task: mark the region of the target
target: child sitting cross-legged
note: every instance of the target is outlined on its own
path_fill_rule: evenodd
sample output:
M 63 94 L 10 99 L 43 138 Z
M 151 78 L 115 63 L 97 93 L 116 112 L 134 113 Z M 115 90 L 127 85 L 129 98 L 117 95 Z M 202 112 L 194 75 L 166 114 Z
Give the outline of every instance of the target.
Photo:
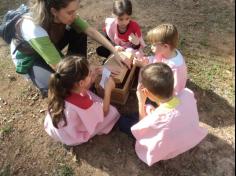
M 110 105 L 111 90 L 115 88 L 115 83 L 111 77 L 105 82 L 104 91 L 104 98 L 102 99 L 91 92 L 89 89 L 93 81 L 95 74 L 86 60 L 75 56 L 69 56 L 59 62 L 56 69 L 57 71 L 51 75 L 49 86 L 49 94 L 48 113 L 45 119 L 44 126 L 47 133 L 56 140 L 70 146 L 81 144 L 88 141 L 91 138 L 96 135 L 105 134 L 109 133 L 119 118 L 119 114 L 116 108 Z
M 145 44 L 142 35 L 141 29 L 139 25 L 136 21 L 132 19 L 132 4 L 130 0 L 115 0 L 113 3 L 113 16 L 115 17 L 110 18 L 106 18 L 105 23 L 104 29 L 103 30 L 105 34 L 105 35 L 113 44 L 117 50 L 118 51 L 126 51 L 126 52 L 131 54 L 135 57 L 139 57 L 137 58 L 143 57 L 143 51 L 142 51 L 145 46 Z M 102 46 L 101 46 L 96 49 L 97 54 L 100 56 L 108 58 L 110 56 L 111 52 L 104 47 Z
M 139 111 L 139 116 L 125 117 L 120 118 L 119 125 L 120 130 L 127 133 L 136 139 L 135 150 L 139 158 L 148 165 L 150 166 L 159 161 L 173 158 L 197 145 L 207 134 L 207 130 L 199 126 L 199 119 L 197 107 L 193 92 L 187 88 L 183 89 L 178 95 L 174 95 L 173 91 L 174 85 L 174 79 L 172 70 L 166 63 L 154 63 L 144 67 L 141 72 L 141 82 L 138 87 L 136 94 L 137 94 Z M 147 105 L 145 103 L 147 98 L 157 103 L 158 107 L 148 114 L 146 110 Z

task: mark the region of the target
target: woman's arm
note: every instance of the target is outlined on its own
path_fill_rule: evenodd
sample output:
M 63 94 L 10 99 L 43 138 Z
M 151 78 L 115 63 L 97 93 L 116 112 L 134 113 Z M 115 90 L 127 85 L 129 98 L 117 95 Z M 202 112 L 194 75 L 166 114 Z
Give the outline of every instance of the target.
M 28 41 L 31 46 L 46 62 L 54 71 L 58 62 L 62 59 L 59 53 L 52 42 L 50 40 L 48 36 L 44 36 L 46 37 L 43 37 L 32 39 Z
M 122 66 L 122 63 L 120 62 L 124 62 L 130 69 L 130 62 L 128 62 L 128 58 L 124 60 L 122 58 L 118 53 L 115 48 L 103 35 L 93 28 L 89 26 L 84 32 L 93 39 L 101 44 L 109 50 L 116 56 L 114 57 L 118 63 Z

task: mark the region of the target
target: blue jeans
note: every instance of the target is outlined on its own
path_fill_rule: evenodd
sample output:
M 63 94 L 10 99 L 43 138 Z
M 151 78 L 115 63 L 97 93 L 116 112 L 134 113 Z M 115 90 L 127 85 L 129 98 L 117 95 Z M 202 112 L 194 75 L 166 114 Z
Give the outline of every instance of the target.
M 43 97 L 47 97 L 48 89 L 48 84 L 50 76 L 54 71 L 45 61 L 42 57 L 38 57 L 35 61 L 31 69 L 30 68 L 27 74 L 36 87 L 40 90 Z M 72 54 L 76 55 L 80 55 L 86 58 L 87 56 L 87 38 L 86 34 L 82 33 L 78 33 L 74 30 L 66 30 L 63 38 L 58 44 L 56 47 L 57 48 L 59 52 L 68 44 L 69 44 L 68 48 L 68 52 L 67 55 L 72 55 Z
M 139 116 L 138 113 L 132 113 L 132 114 L 125 116 L 121 116 L 118 122 L 118 126 L 120 130 L 121 131 L 125 133 L 129 136 L 133 138 L 134 138 L 134 137 L 131 131 L 131 127 L 136 124 L 139 120 Z

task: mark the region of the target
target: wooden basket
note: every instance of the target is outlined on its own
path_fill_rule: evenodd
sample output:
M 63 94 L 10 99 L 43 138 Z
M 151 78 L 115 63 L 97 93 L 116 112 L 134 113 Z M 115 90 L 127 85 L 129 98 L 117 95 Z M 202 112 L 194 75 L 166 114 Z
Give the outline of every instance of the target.
M 136 68 L 135 66 L 131 66 L 133 67 L 129 70 L 126 66 L 120 67 L 116 61 L 114 59 L 112 55 L 111 57 L 109 57 L 107 61 L 104 65 L 109 68 L 113 67 L 111 68 L 119 67 L 121 71 L 121 73 L 115 77 L 113 77 L 116 84 L 116 88 L 114 89 L 113 90 L 111 94 L 111 102 L 114 103 L 123 105 L 125 104 L 127 100 L 129 95 L 129 91 L 131 87 L 132 83 L 134 79 L 134 75 Z M 97 92 L 99 96 L 103 97 L 104 95 L 104 90 L 100 87 L 99 83 L 101 79 L 101 75 L 95 82 L 95 87 Z M 131 54 L 128 58 L 129 58 L 133 59 L 132 58 Z M 127 53 L 121 53 L 125 55 Z M 127 58 L 127 55 L 126 56 Z

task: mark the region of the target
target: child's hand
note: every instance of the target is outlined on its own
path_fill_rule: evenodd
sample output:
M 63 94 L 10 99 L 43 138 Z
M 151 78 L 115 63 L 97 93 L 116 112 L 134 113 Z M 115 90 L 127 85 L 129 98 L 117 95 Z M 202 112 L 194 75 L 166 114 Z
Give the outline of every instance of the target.
M 147 97 L 145 90 L 145 89 L 141 83 L 139 83 L 137 89 L 136 93 L 137 97 L 139 103 L 144 105 L 146 101 Z
M 135 65 L 139 67 L 143 67 L 149 63 L 148 59 L 145 57 L 141 58 L 137 59 L 139 58 L 134 58 L 133 61 L 133 65 Z
M 139 45 L 140 41 L 139 42 L 139 38 L 135 32 L 135 34 L 131 33 L 128 38 L 128 39 L 131 43 L 135 45 Z
M 121 52 L 119 51 L 124 51 L 126 49 L 123 47 L 118 45 L 116 46 L 115 47 L 116 51 Z

